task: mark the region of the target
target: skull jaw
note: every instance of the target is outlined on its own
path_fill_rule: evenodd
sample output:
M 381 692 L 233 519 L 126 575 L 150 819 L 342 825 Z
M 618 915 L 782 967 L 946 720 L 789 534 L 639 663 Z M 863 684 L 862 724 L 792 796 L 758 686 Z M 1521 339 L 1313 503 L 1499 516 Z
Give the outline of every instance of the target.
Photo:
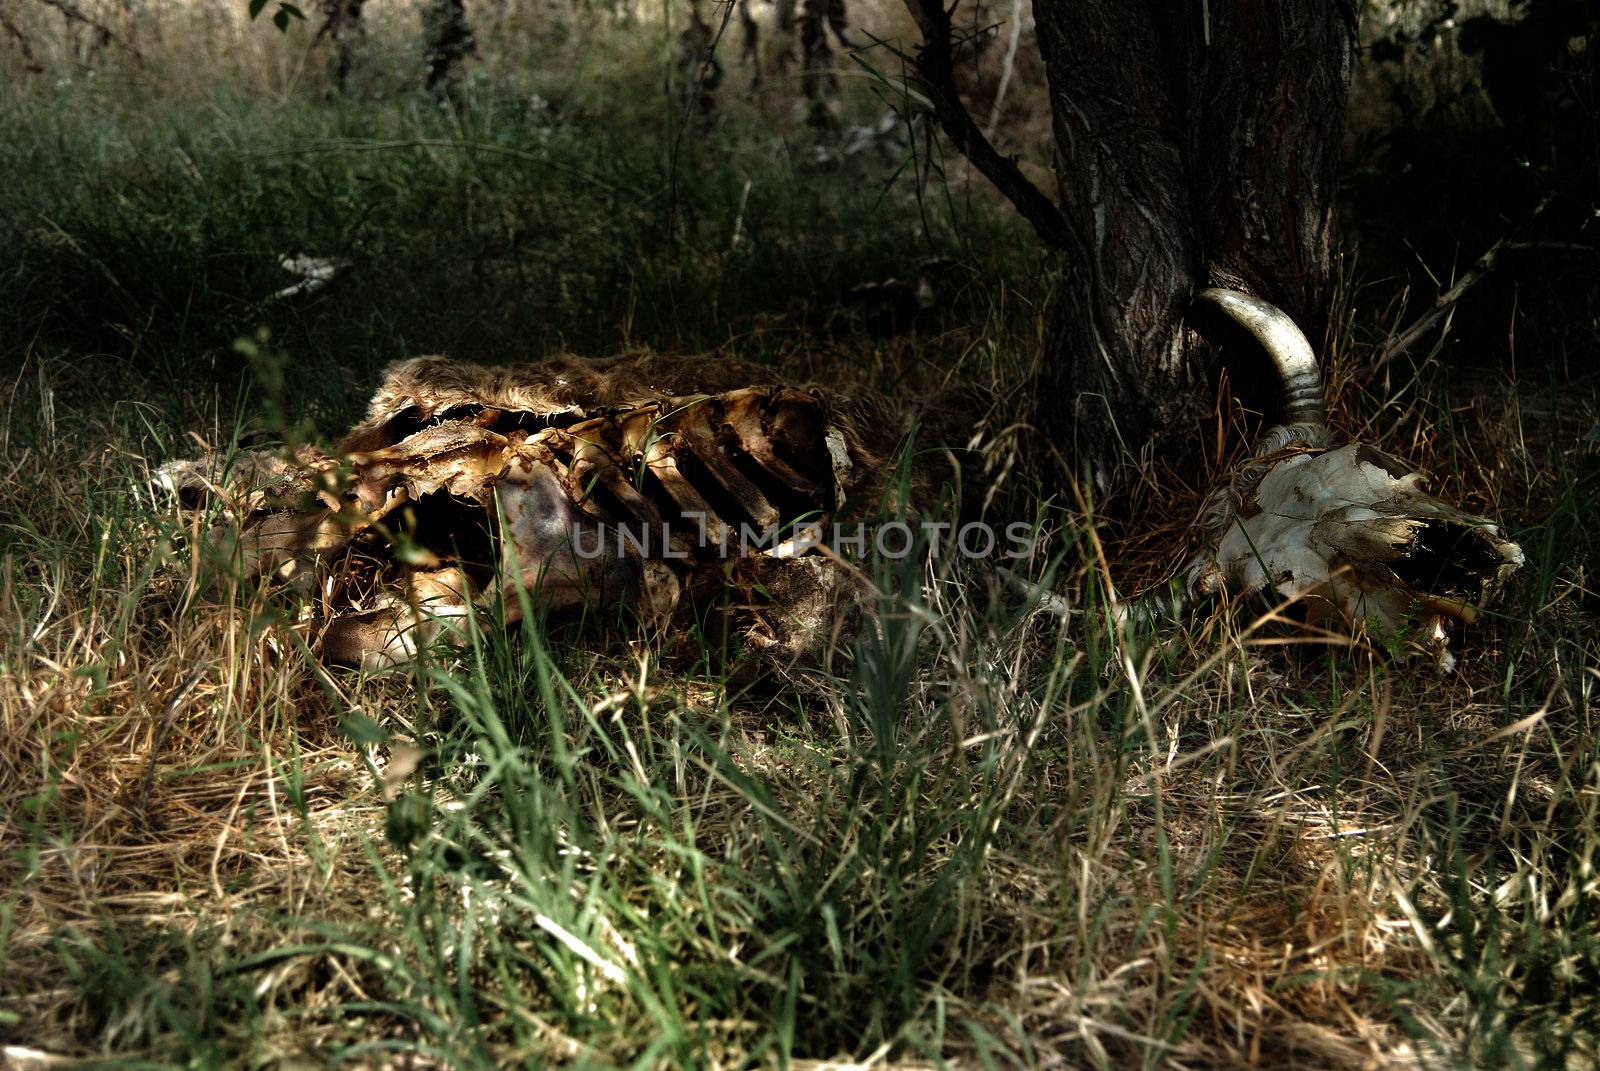
M 1302 608 L 1301 616 L 1307 625 L 1329 633 L 1365 629 L 1391 650 L 1402 648 L 1427 655 L 1443 673 L 1453 671 L 1458 661 L 1449 649 L 1450 637 L 1449 622 L 1470 626 L 1476 619 L 1477 607 L 1467 603 L 1422 595 L 1368 567 L 1358 571 L 1346 564 L 1333 566 L 1328 579 L 1306 587 L 1288 580 L 1274 586 L 1275 593 Z
M 1441 673 L 1451 673 L 1459 661 L 1449 648 L 1450 635 L 1446 622 L 1451 619 L 1466 621 L 1454 615 L 1431 611 L 1423 601 L 1406 602 L 1396 596 L 1400 589 L 1386 589 L 1374 598 L 1350 579 L 1347 572 L 1337 572 L 1327 581 L 1307 589 L 1300 589 L 1290 584 L 1278 585 L 1276 592 L 1301 607 L 1306 625 L 1327 633 L 1339 633 L 1363 628 L 1375 634 L 1390 651 L 1400 648 L 1427 656 Z

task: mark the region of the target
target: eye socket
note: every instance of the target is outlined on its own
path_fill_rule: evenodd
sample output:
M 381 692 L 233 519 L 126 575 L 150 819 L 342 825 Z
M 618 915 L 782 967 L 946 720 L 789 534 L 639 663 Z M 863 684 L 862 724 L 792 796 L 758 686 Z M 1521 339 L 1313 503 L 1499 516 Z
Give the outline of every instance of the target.
M 1395 457 L 1366 444 L 1362 444 L 1357 447 L 1355 457 L 1358 464 L 1365 464 L 1382 470 L 1395 479 L 1402 479 L 1416 473 L 1416 469 Z

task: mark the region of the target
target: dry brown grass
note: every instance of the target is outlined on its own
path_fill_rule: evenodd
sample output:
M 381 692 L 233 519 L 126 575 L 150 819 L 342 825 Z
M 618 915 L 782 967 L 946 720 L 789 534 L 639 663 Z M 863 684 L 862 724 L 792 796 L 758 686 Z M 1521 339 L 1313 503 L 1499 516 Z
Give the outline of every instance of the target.
M 992 840 L 952 890 L 959 921 L 908 983 L 917 998 L 884 1047 L 793 1055 L 975 1059 L 987 1043 L 1017 1052 L 1026 1065 L 1411 1067 L 1471 1058 L 1482 1024 L 1438 959 L 1453 933 L 1445 832 L 1468 834 L 1467 874 L 1500 850 L 1516 859 L 1496 897 L 1504 910 L 1534 897 L 1544 918 L 1592 889 L 1562 884 L 1561 843 L 1595 804 L 1589 707 L 1595 638 L 1572 625 L 1582 573 L 1548 576 L 1549 600 L 1471 636 L 1464 670 L 1445 680 L 1392 661 L 1366 640 L 1319 655 L 1276 627 L 1221 615 L 1131 662 L 1096 654 L 1046 616 L 1005 622 L 959 577 L 934 586 L 897 745 L 925 774 L 845 816 L 835 779 L 859 769 L 864 737 L 838 731 L 836 702 L 811 686 L 730 696 L 719 681 L 640 666 L 621 650 L 563 659 L 575 693 L 612 732 L 663 734 L 625 763 L 693 821 L 688 840 L 642 843 L 615 880 L 618 900 L 671 903 L 684 876 L 674 850 L 747 867 L 775 827 L 802 833 L 842 822 L 869 841 L 901 822 L 950 822 L 963 806 L 993 808 Z M 357 746 L 338 726 L 353 710 L 409 734 L 435 699 L 408 678 L 331 677 L 308 663 L 253 591 L 199 600 L 184 585 L 188 557 L 167 513 L 149 503 L 148 467 L 101 407 L 50 412 L 51 372 L 34 369 L 12 391 L 13 424 L 3 443 L 8 482 L 0 513 L 53 554 L 7 552 L 0 587 L 8 627 L 0 699 L 7 925 L 5 1003 L 15 1044 L 59 1056 L 167 1057 L 186 1051 L 263 1066 L 377 1038 L 430 1040 L 383 1012 L 352 1019 L 344 1009 L 381 998 L 423 999 L 384 964 L 416 954 L 399 940 L 407 898 L 382 884 L 407 864 L 384 836 L 383 747 Z M 1573 450 L 1587 412 L 1532 425 L 1540 393 L 1493 384 L 1460 400 L 1451 441 L 1415 403 L 1382 428 L 1382 445 L 1442 472 L 1445 491 L 1514 516 L 1538 515 L 1562 493 L 1547 451 Z M 660 1024 L 618 992 L 612 1027 L 587 1026 L 536 999 L 509 1008 L 485 999 L 542 1040 L 515 1044 L 508 1026 L 434 1038 L 456 1062 L 627 1061 Z M 710 1067 L 740 1062 L 774 1011 L 755 995 L 741 1013 L 709 1021 L 693 1050 Z M 961 854 L 961 838 L 934 837 L 904 876 L 849 904 L 864 927 Z M 725 957 L 772 934 L 730 931 L 669 944 L 671 956 L 782 983 Z M 666 761 L 673 724 L 708 726 L 758 790 L 711 762 Z M 596 753 L 588 802 L 600 823 L 650 824 Z M 236 1024 L 195 985 L 227 978 L 245 962 L 258 1003 Z M 647 939 L 623 920 L 593 921 L 588 937 L 620 950 Z M 926 1036 L 934 1010 L 970 1023 L 965 1036 Z M 1341 371 L 1344 425 L 1367 404 Z M 442 800 L 471 786 L 437 769 Z M 250 956 L 300 943 L 315 949 L 254 961 Z M 1476 809 L 1466 818 L 1439 819 L 1441 807 Z M 574 748 L 595 729 L 568 726 Z M 1040 690 L 1053 673 L 1067 694 Z

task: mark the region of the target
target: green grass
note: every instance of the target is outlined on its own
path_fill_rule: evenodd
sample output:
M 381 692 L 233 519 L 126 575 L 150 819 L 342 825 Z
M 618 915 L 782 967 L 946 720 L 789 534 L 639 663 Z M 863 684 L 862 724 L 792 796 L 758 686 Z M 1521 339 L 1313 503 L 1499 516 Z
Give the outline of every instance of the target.
M 1007 254 L 1025 242 L 1026 229 L 986 203 L 961 205 L 917 193 L 912 175 L 874 162 L 816 165 L 804 138 L 791 143 L 758 130 L 689 130 L 674 150 L 664 131 L 602 121 L 508 93 L 455 116 L 421 94 L 382 102 L 278 103 L 242 92 L 145 111 L 130 107 L 128 87 L 107 78 L 54 90 L 27 87 L 0 106 L 0 170 L 33 179 L 0 188 L 0 240 L 8 250 L 0 337 L 8 353 L 108 354 L 157 380 L 238 379 L 233 340 L 266 327 L 311 383 L 335 374 L 352 396 L 363 391 L 380 364 L 400 355 L 436 352 L 491 362 L 536 359 L 556 347 L 601 354 L 634 345 L 675 352 L 729 347 L 743 356 L 771 359 L 796 340 L 761 331 L 762 317 L 827 318 L 853 286 L 912 272 L 921 259 L 955 255 L 976 271 L 1037 266 Z M 297 253 L 352 261 L 335 286 L 314 297 L 275 301 L 271 295 L 295 281 L 277 262 Z
M 1530 564 L 1502 614 L 1466 638 L 1463 670 L 1444 681 L 1367 643 L 1286 647 L 1218 616 L 1160 644 L 1124 643 L 1088 613 L 1065 623 L 968 573 L 882 573 L 879 611 L 832 673 L 778 673 L 743 652 L 681 664 L 623 630 L 573 636 L 492 619 L 401 673 L 332 674 L 313 663 L 285 606 L 244 585 L 191 595 L 192 542 L 148 481 L 154 463 L 314 418 L 325 435 L 343 428 L 388 360 L 425 351 L 490 361 L 533 360 L 553 350 L 720 350 L 839 385 L 914 390 L 947 376 L 1014 384 L 1038 340 L 1043 263 L 1022 227 L 970 190 L 916 187 L 891 161 L 815 168 L 806 135 L 746 114 L 684 138 L 674 207 L 664 127 L 620 123 L 588 98 L 533 109 L 525 94 L 483 95 L 458 119 L 420 96 L 324 103 L 226 90 L 139 108 L 111 72 L 95 82 L 23 89 L 0 104 L 0 325 L 6 418 L 0 452 L 0 1035 L 8 1044 L 113 1066 L 744 1067 L 875 1061 L 874 1066 L 1590 1067 L 1600 1045 L 1595 634 L 1586 525 L 1594 506 L 1593 403 L 1548 387 L 1428 378 L 1378 438 L 1441 475 L 1444 493 L 1508 516 Z M 955 258 L 958 284 L 918 333 L 875 337 L 842 298 L 856 284 L 901 275 L 932 255 Z M 1057 553 L 1031 566 L 1087 607 L 1104 591 L 1086 517 L 1043 508 Z M 353 262 L 326 292 L 282 302 L 277 257 L 301 252 Z M 282 383 L 234 349 L 265 328 Z M 1359 363 L 1362 321 L 1332 358 Z M 1376 411 L 1376 400 L 1349 390 L 1344 415 Z

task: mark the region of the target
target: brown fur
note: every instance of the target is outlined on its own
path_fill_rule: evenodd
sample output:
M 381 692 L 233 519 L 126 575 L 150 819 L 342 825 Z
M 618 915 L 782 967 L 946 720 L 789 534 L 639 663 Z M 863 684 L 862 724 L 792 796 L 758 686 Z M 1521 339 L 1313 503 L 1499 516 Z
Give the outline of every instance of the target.
M 402 418 L 426 425 L 456 407 L 492 408 L 548 416 L 567 416 L 578 420 L 606 410 L 652 404 L 672 397 L 723 393 L 744 387 L 782 383 L 782 379 L 770 369 L 735 361 L 708 357 L 668 357 L 648 353 L 595 359 L 561 355 L 542 362 L 493 367 L 453 361 L 445 357 L 429 356 L 399 361 L 389 366 L 369 405 L 366 417 L 341 441 L 340 452 L 361 452 L 392 444 L 393 424 Z
M 502 366 L 475 365 L 432 355 L 391 363 L 370 402 L 366 416 L 337 444 L 339 454 L 364 453 L 392 446 L 419 427 L 433 423 L 450 411 L 493 409 L 545 417 L 559 423 L 573 422 L 611 411 L 655 404 L 673 398 L 722 394 L 749 387 L 785 385 L 788 381 L 771 368 L 714 356 L 667 356 L 646 352 L 607 358 L 585 358 L 562 354 L 541 362 Z M 807 388 L 826 398 L 829 409 L 863 467 L 882 477 L 901 442 L 914 431 L 924 459 L 913 471 L 913 500 L 922 501 L 953 473 L 945 450 L 962 450 L 984 412 L 981 398 L 955 395 L 919 405 L 864 392 L 843 399 L 821 385 Z

